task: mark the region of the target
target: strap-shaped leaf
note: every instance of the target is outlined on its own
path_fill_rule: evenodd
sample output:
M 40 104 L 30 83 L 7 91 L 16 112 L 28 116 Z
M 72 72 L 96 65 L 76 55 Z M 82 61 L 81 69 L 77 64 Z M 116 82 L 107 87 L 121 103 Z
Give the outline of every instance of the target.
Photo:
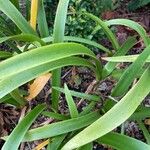
M 69 41 L 81 43 L 90 45 L 95 47 L 105 52 L 110 53 L 111 53 L 109 49 L 100 44 L 95 42 L 96 41 L 91 41 L 91 40 L 79 37 L 71 36 L 64 36 L 64 41 Z M 53 40 L 53 37 L 46 37 L 48 38 L 43 38 L 42 40 L 47 43 L 50 42 L 54 41 Z
M 81 146 L 86 144 L 99 138 L 116 128 L 116 127 L 120 125 L 131 116 L 140 104 L 145 97 L 147 96 L 150 91 L 150 85 L 148 81 L 150 80 L 150 68 L 148 68 L 144 73 L 138 82 L 122 99 L 112 108 L 104 115 L 92 124 L 85 129 L 79 133 L 68 142 L 62 149 L 63 150 L 69 150 L 74 149 Z M 144 87 L 144 91 L 143 89 Z
M 9 0 L 5 0 L 4 2 L 4 0 L 0 0 L 0 10 L 8 16 L 18 27 L 23 33 L 28 33 L 32 34 L 37 35 L 36 33 L 25 19 L 17 9 Z
M 29 130 L 25 136 L 23 141 L 32 141 L 36 140 L 41 139 L 52 137 L 66 133 L 77 130 L 89 125 L 99 117 L 99 113 L 95 112 L 93 112 L 87 115 L 85 115 L 81 117 L 71 119 L 55 123 L 53 123 L 49 125 L 45 125 L 45 126 L 34 129 Z
M 0 43 L 1 43 L 5 42 L 9 40 L 20 41 L 29 42 L 33 42 L 37 41 L 38 42 L 42 45 L 44 46 L 45 44 L 46 46 L 45 42 L 44 42 L 38 37 L 34 35 L 30 34 L 18 34 L 20 35 L 9 36 L 0 38 Z
M 118 50 L 119 46 L 120 47 L 118 42 L 117 39 L 113 33 L 108 27 L 106 23 L 97 17 L 92 14 L 88 13 L 82 13 L 84 14 L 93 20 L 98 24 L 100 25 L 100 26 L 103 30 L 106 35 L 112 44 L 113 48 L 116 50 Z
M 99 102 L 100 101 L 100 97 L 96 95 L 94 95 L 83 93 L 78 92 L 70 90 L 71 95 L 77 97 L 85 99 L 92 101 Z M 65 93 L 63 88 L 55 87 L 51 87 L 63 93 Z
M 59 120 L 65 120 L 70 119 L 70 116 L 68 115 L 64 115 L 57 113 L 52 112 L 44 111 L 42 114 L 48 117 L 53 118 Z
M 139 55 L 128 55 L 126 56 L 122 56 L 108 57 L 103 57 L 102 59 L 107 61 L 119 63 L 122 62 L 133 62 L 137 59 Z M 149 55 L 146 61 L 146 62 L 150 62 L 150 57 Z
M 106 21 L 106 23 L 108 26 L 115 25 L 121 25 L 126 26 L 134 30 L 140 35 L 144 42 L 146 46 L 148 46 L 150 42 L 150 40 L 145 30 L 141 25 L 134 21 L 127 19 L 111 19 L 113 20 Z M 97 26 L 94 32 L 94 34 L 99 30 L 102 28 L 99 26 Z
M 12 57 L 12 53 L 3 51 L 0 51 L 0 58 L 3 58 L 1 59 Z
M 64 42 L 65 26 L 67 16 L 67 12 L 69 3 L 69 0 L 59 0 L 59 2 L 57 8 L 54 24 L 53 41 L 53 43 L 57 43 Z M 52 73 L 52 86 L 55 86 L 60 87 L 61 83 L 61 67 L 60 69 L 54 70 Z M 52 107 L 56 109 L 57 111 L 58 107 L 59 97 L 59 92 L 54 89 L 52 91 Z
M 47 150 L 59 150 L 59 146 L 60 146 L 67 135 L 68 134 L 64 134 L 59 136 L 54 137 L 50 143 L 49 144 L 47 148 Z
M 112 92 L 112 95 L 115 96 L 120 96 L 124 94 L 128 89 L 135 77 L 136 77 L 138 71 L 139 72 L 141 70 L 145 63 L 147 59 L 150 54 L 150 44 L 148 47 L 144 49 L 144 50 L 134 62 L 135 63 L 131 64 L 123 74 L 115 87 Z
M 1 98 L 9 93 L 18 87 L 26 83 L 31 80 L 32 80 L 40 75 L 52 70 L 60 68 L 66 66 L 72 65 L 81 66 L 85 66 L 91 68 L 94 72 L 95 70 L 93 64 L 86 60 L 81 58 L 75 57 L 67 57 L 67 58 L 56 60 L 58 61 L 53 61 L 49 63 L 47 63 L 34 67 L 33 67 L 29 69 L 23 70 L 20 72 L 15 74 L 15 73 L 1 80 L 0 81 L 0 98 Z M 16 68 L 15 69 L 16 71 Z
M 39 4 L 38 15 L 38 27 L 41 37 L 48 37 L 49 35 L 48 24 L 47 23 L 46 16 L 44 8 L 44 6 L 43 2 L 44 4 L 43 0 L 39 0 Z
M 64 86 L 65 95 L 68 106 L 70 113 L 71 118 L 75 118 L 78 117 L 78 112 L 76 104 L 75 104 L 71 94 L 66 84 Z
M 102 137 L 97 140 L 98 143 L 102 143 L 110 146 L 115 149 L 120 150 L 128 150 L 126 149 L 131 150 L 149 150 L 150 148 L 150 146 L 140 141 L 130 137 L 116 133 L 110 132 L 112 133 L 109 133 Z
M 30 69 L 49 62 L 55 61 L 60 59 L 65 58 L 76 55 L 85 55 L 89 56 L 93 58 L 98 62 L 95 63 L 99 64 L 99 63 L 94 54 L 94 53 L 87 48 L 79 44 L 71 43 L 61 43 L 57 44 L 52 44 L 50 45 L 37 48 L 31 51 L 25 52 L 22 54 L 17 55 L 6 60 L 0 63 L 0 71 L 1 69 L 0 75 L 0 79 L 5 78 L 8 76 L 18 73 L 25 70 Z
M 7 150 L 18 149 L 19 145 L 23 139 L 25 134 L 31 125 L 35 120 L 40 113 L 42 112 L 45 107 L 45 105 L 41 104 L 43 105 L 39 105 L 36 107 L 25 116 L 22 120 L 15 128 L 10 135 L 6 141 L 6 142 L 2 148 L 2 150 Z
M 130 120 L 142 120 L 148 117 L 150 117 L 150 109 L 145 107 L 142 107 L 142 108 L 133 114 L 129 119 Z
M 125 55 L 136 43 L 136 37 L 132 37 L 128 38 L 125 42 L 117 51 L 113 56 L 113 57 L 116 56 Z M 105 66 L 103 70 L 103 76 L 106 76 L 110 74 L 115 68 L 117 64 L 117 63 L 108 62 Z
M 147 144 L 149 144 L 150 146 L 150 133 L 149 132 L 142 121 L 138 120 L 137 121 L 137 122 L 140 128 L 143 132 L 144 135 L 147 142 Z

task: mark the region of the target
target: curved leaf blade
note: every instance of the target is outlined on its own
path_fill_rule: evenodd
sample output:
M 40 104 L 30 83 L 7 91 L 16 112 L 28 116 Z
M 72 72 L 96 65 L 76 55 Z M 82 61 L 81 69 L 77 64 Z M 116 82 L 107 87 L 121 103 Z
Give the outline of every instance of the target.
M 23 33 L 29 33 L 34 35 L 38 35 L 36 33 L 29 24 L 24 18 L 14 5 L 8 0 L 0 0 L 0 10 L 8 16 L 18 27 Z
M 140 104 L 142 101 L 148 94 L 150 90 L 150 85 L 148 81 L 150 80 L 150 69 L 148 68 L 144 73 L 138 82 L 122 99 L 112 108 L 104 115 L 92 124 L 85 129 L 79 133 L 68 142 L 62 149 L 63 150 L 69 150 L 74 149 L 81 146 L 86 144 L 97 139 L 97 138 L 101 137 L 114 129 L 118 126 L 120 125 L 131 116 Z M 145 90 L 143 91 L 143 86 Z M 141 92 L 142 89 L 143 92 Z M 85 140 L 80 140 L 83 139 Z M 131 99 L 132 97 L 132 101 Z
M 88 13 L 82 13 L 84 14 L 93 20 L 98 24 L 99 24 L 108 38 L 111 42 L 114 49 L 114 50 L 118 50 L 119 46 L 120 48 L 118 41 L 116 39 L 115 35 L 113 33 L 108 27 L 106 23 L 97 17 L 92 14 Z
M 126 149 L 133 150 L 149 150 L 150 148 L 150 146 L 142 142 L 130 137 L 116 133 L 110 132 L 112 133 L 109 133 L 102 137 L 97 140 L 98 143 L 101 143 L 106 144 L 118 150 L 128 150 Z
M 25 136 L 23 141 L 32 141 L 36 140 L 41 139 L 52 137 L 66 133 L 77 130 L 89 125 L 90 124 L 94 121 L 99 117 L 99 113 L 95 112 L 93 112 L 87 115 L 85 115 L 81 117 L 71 119 L 55 123 L 34 129 L 29 130 Z
M 25 134 L 31 125 L 35 120 L 40 113 L 44 110 L 45 106 L 46 105 L 39 105 L 33 109 L 30 113 L 26 115 L 23 119 L 15 128 L 6 141 L 3 147 L 2 146 L 2 150 L 7 150 L 18 149 L 20 143 L 24 137 Z
M 1 98 L 9 93 L 18 87 L 39 76 L 42 74 L 46 73 L 55 69 L 56 69 L 67 66 L 72 65 L 81 66 L 85 66 L 91 68 L 94 72 L 95 70 L 95 66 L 94 68 L 93 64 L 86 60 L 81 58 L 75 57 L 70 57 L 62 59 L 55 61 L 53 61 L 49 63 L 45 63 L 45 64 L 34 67 L 30 69 L 24 70 L 20 72 L 9 76 L 1 80 L 0 81 L 0 98 Z M 0 101 L 1 103 L 1 99 Z
M 143 50 L 143 51 L 139 56 L 134 62 L 135 63 L 131 64 L 123 74 L 115 87 L 112 92 L 112 96 L 119 96 L 124 94 L 128 89 L 135 77 L 136 77 L 138 71 L 139 72 L 141 70 L 145 63 L 147 59 L 150 54 L 150 44 L 148 47 Z
M 25 70 L 33 68 L 46 63 L 54 61 L 72 56 L 79 55 L 84 55 L 92 57 L 92 58 L 96 60 L 98 65 L 99 63 L 95 56 L 93 52 L 92 52 L 87 48 L 79 44 L 71 43 L 56 43 L 58 44 L 53 44 L 46 46 L 41 47 L 34 49 L 31 51 L 25 52 L 23 53 L 10 58 L 0 63 L 0 71 L 1 69 L 0 75 L 0 79 L 5 78 L 8 76 L 18 73 Z
M 78 112 L 76 104 L 75 104 L 70 92 L 66 84 L 64 86 L 65 95 L 68 106 L 70 113 L 71 118 L 75 118 L 78 117 Z

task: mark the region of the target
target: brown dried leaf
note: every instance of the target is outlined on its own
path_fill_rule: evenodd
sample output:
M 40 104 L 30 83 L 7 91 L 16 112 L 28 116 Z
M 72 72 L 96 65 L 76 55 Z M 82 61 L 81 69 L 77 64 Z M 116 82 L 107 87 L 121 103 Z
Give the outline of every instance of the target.
M 29 101 L 36 97 L 41 91 L 44 87 L 45 85 L 51 77 L 51 75 L 52 74 L 49 73 L 45 74 L 35 79 L 33 83 L 30 85 L 29 86 L 29 91 L 28 89 L 29 93 L 29 95 L 25 98 Z
M 146 124 L 144 125 L 150 125 L 150 119 L 145 119 L 144 123 Z

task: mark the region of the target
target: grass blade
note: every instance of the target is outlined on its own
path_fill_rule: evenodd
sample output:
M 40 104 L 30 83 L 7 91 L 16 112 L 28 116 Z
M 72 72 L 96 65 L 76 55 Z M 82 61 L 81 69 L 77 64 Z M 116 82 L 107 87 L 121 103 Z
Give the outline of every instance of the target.
M 3 59 L 12 57 L 12 53 L 3 51 L 0 51 L 0 59 Z
M 31 51 L 25 52 L 23 53 L 10 58 L 0 63 L 0 70 L 2 70 L 0 73 L 0 79 L 5 78 L 10 75 L 18 73 L 27 69 L 32 69 L 30 68 L 34 67 L 50 62 L 58 60 L 64 58 L 71 57 L 69 56 L 83 55 L 88 56 L 94 59 L 95 62 L 99 63 L 94 54 L 87 48 L 79 44 L 71 43 L 61 43 L 57 44 L 52 44 L 50 45 L 37 48 Z
M 30 19 L 30 24 L 33 29 L 36 30 L 37 18 L 38 10 L 38 6 L 39 0 L 31 0 L 31 9 L 30 14 L 31 12 Z

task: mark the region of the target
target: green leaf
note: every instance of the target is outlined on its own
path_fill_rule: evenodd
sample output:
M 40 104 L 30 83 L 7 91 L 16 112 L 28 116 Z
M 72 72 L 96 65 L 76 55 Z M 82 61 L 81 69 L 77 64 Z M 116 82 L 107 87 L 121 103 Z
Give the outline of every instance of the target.
M 44 8 L 44 6 L 43 2 L 44 4 L 43 0 L 39 0 L 38 15 L 38 27 L 41 37 L 48 37 L 49 35 L 48 24 L 47 23 L 46 16 Z
M 122 62 L 133 62 L 137 59 L 139 55 L 135 54 L 137 55 L 132 55 L 122 56 L 108 57 L 103 57 L 102 59 L 107 61 L 119 63 Z M 147 57 L 146 62 L 150 62 L 150 56 L 148 56 L 148 59 Z
M 139 126 L 143 132 L 145 138 L 148 144 L 150 145 L 150 134 L 146 127 L 145 126 L 142 121 L 138 120 L 137 121 L 137 122 Z
M 64 86 L 65 95 L 69 110 L 71 118 L 75 118 L 78 117 L 78 112 L 76 104 L 75 104 L 70 92 L 66 84 Z
M 100 97 L 96 95 L 94 95 L 83 93 L 78 92 L 70 90 L 71 95 L 77 97 L 89 100 L 89 101 L 93 101 L 98 102 L 100 101 Z M 51 87 L 63 93 L 65 93 L 63 88 L 55 87 Z
M 19 10 L 19 0 L 10 0 L 13 5 Z
M 23 139 L 24 137 L 24 136 L 31 125 L 35 120 L 40 113 L 42 112 L 45 107 L 45 105 L 41 104 L 43 105 L 39 105 L 36 107 L 25 116 L 22 120 L 15 128 L 10 135 L 6 141 L 3 147 L 2 146 L 2 150 L 7 150 L 18 149 L 19 145 Z
M 139 56 L 134 62 L 134 63 L 130 65 L 121 77 L 117 84 L 113 90 L 112 95 L 115 96 L 120 96 L 124 94 L 128 89 L 135 77 L 136 77 L 138 71 L 139 72 L 141 70 L 145 63 L 147 59 L 150 54 L 150 44 L 148 47 L 143 50 L 143 51 Z
M 14 5 L 8 0 L 0 0 L 0 10 L 10 18 L 18 27 L 23 33 L 27 33 L 37 35 L 36 33 L 29 24 L 24 18 Z
M 99 117 L 99 113 L 95 112 L 93 112 L 87 115 L 85 115 L 81 117 L 71 119 L 55 123 L 52 123 L 52 124 L 41 127 L 35 128 L 37 129 L 31 129 L 30 132 L 29 130 L 25 136 L 23 141 L 35 141 L 35 140 L 47 138 L 57 136 L 63 134 L 80 129 L 86 126 L 87 126 L 97 119 Z
M 9 76 L 5 78 L 0 81 L 0 96 L 1 98 L 9 93 L 18 87 L 39 76 L 42 74 L 43 74 L 58 68 L 67 66 L 71 65 L 80 66 L 85 66 L 90 68 L 94 71 L 95 71 L 95 67 L 94 69 L 93 64 L 86 60 L 81 58 L 75 57 L 67 57 L 69 58 L 60 59 L 56 61 L 53 61 L 49 63 L 46 63 L 42 65 L 34 67 L 30 69 L 24 70 L 20 72 Z
M 0 51 L 0 58 L 4 59 L 7 58 L 12 57 L 12 53 L 3 51 Z
M 32 42 L 32 43 L 36 41 L 40 43 L 40 44 L 44 46 L 45 44 L 46 46 L 45 42 L 44 42 L 38 37 L 34 35 L 30 34 L 18 34 L 20 35 L 9 36 L 0 38 L 0 43 L 1 43 L 5 42 L 9 40 L 20 41 L 28 42 Z
M 79 148 L 76 150 L 93 150 L 93 143 L 88 143 L 90 144 L 86 144 L 86 145 Z
M 150 148 L 150 146 L 140 141 L 130 137 L 116 133 L 110 132 L 112 133 L 109 133 L 102 137 L 97 140 L 97 142 L 101 144 L 102 143 L 110 146 L 115 149 L 120 150 L 128 150 L 126 149 L 131 150 L 149 150 Z
M 91 111 L 94 107 L 96 103 L 97 102 L 91 102 L 89 105 L 82 109 L 84 110 L 78 115 L 82 115 L 80 116 L 87 114 L 91 112 Z
M 99 62 L 96 58 L 93 52 L 91 51 L 87 48 L 79 44 L 73 43 L 60 43 L 58 44 L 53 44 L 46 46 L 41 47 L 34 49 L 31 51 L 25 52 L 23 53 L 10 58 L 0 63 L 0 71 L 1 69 L 0 75 L 0 79 L 2 79 L 14 74 L 18 73 L 22 71 L 43 65 L 50 62 L 56 61 L 60 59 L 66 58 L 72 56 L 79 55 L 83 55 L 88 56 L 94 59 L 96 64 L 99 64 Z
M 65 25 L 66 20 L 67 16 L 67 12 L 69 1 L 70 0 L 59 0 L 59 2 L 57 8 L 54 24 L 53 41 L 53 43 L 59 43 L 64 41 Z M 60 87 L 61 83 L 61 69 L 57 69 L 59 70 L 54 70 L 52 73 L 52 86 Z M 52 107 L 57 110 L 58 109 L 59 97 L 59 92 L 54 89 L 52 91 Z
M 114 50 L 118 50 L 119 46 L 120 48 L 118 41 L 116 39 L 115 35 L 113 33 L 108 27 L 106 23 L 97 17 L 89 13 L 82 13 L 84 14 L 93 20 L 98 24 L 99 24 L 108 38 L 112 44 L 112 45 L 114 49 Z
M 24 99 L 20 94 L 18 89 L 15 89 L 15 90 L 10 93 L 11 97 L 12 95 L 12 98 L 16 99 L 14 100 L 16 101 L 22 106 L 26 105 L 27 104 L 27 100 Z
M 150 85 L 148 81 L 150 80 L 150 69 L 148 68 L 144 73 L 138 82 L 120 101 L 105 114 L 100 118 L 92 124 L 79 133 L 68 142 L 62 149 L 63 150 L 69 150 L 74 149 L 81 146 L 93 141 L 101 137 L 114 129 L 118 126 L 120 125 L 131 116 L 140 104 L 142 101 L 148 94 L 150 90 Z M 80 140 L 83 139 L 85 140 Z M 144 87 L 144 91 L 143 89 Z
M 125 42 L 117 51 L 113 56 L 113 57 L 116 56 L 125 55 L 136 43 L 136 37 L 132 37 L 128 38 Z M 117 64 L 118 63 L 108 62 L 105 66 L 103 70 L 103 76 L 106 76 L 110 74 L 115 68 Z
M 150 116 L 150 109 L 145 107 L 142 107 L 139 111 L 135 112 L 129 119 L 130 120 L 142 120 Z
M 45 111 L 43 112 L 42 113 L 42 114 L 48 117 L 53 118 L 59 120 L 65 120 L 70 119 L 70 116 L 64 115 L 57 113 Z
M 69 41 L 81 43 L 90 45 L 95 47 L 105 52 L 110 53 L 112 52 L 107 48 L 100 44 L 95 42 L 96 41 L 91 41 L 91 40 L 79 37 L 71 36 L 64 36 L 64 41 Z M 42 40 L 47 43 L 50 42 L 54 41 L 53 40 L 53 37 L 46 37 L 48 38 L 43 38 Z
M 149 36 L 147 34 L 145 30 L 141 25 L 134 21 L 127 19 L 111 19 L 113 20 L 106 21 L 106 23 L 108 26 L 117 25 L 121 25 L 126 26 L 134 30 L 140 35 L 143 40 L 145 44 L 145 46 L 148 46 L 150 42 Z M 94 32 L 95 33 L 102 28 L 99 26 L 97 26 Z
M 58 149 L 62 143 L 65 138 L 67 134 L 62 134 L 64 135 L 57 136 L 52 139 L 52 142 L 51 140 L 48 146 L 47 150 L 58 150 Z

